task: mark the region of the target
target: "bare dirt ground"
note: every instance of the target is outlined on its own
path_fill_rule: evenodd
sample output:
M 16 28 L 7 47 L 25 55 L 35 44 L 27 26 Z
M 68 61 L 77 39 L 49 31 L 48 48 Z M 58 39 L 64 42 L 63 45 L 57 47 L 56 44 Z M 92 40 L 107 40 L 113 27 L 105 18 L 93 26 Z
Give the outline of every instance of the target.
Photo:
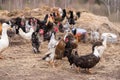
M 77 73 L 76 70 L 71 68 L 68 61 L 67 62 L 67 58 L 65 58 L 61 60 L 57 60 L 56 63 L 56 68 L 53 68 L 48 65 L 48 63 L 40 59 L 45 55 L 45 52 L 47 52 L 47 42 L 43 42 L 40 49 L 41 53 L 37 54 L 32 53 L 32 49 L 31 42 L 26 41 L 24 40 L 19 36 L 15 36 L 10 39 L 10 45 L 6 50 L 1 53 L 0 54 L 5 58 L 0 60 L 0 80 L 120 80 L 120 43 L 113 44 L 109 44 L 106 49 L 100 62 L 93 68 L 92 67 L 93 74 L 88 74 L 81 70 L 80 73 Z M 86 44 L 80 43 L 79 44 L 79 55 L 89 54 L 91 51 L 91 46 L 93 46 L 89 43 L 84 43 Z M 82 23 L 86 21 L 85 23 L 90 26 L 90 21 L 88 21 L 88 19 L 83 18 L 82 17 L 80 21 L 82 26 L 86 24 Z M 120 31 L 120 27 L 117 27 L 117 31 L 119 29 Z M 101 21 L 103 20 L 99 18 Z M 100 23 L 99 20 L 98 23 Z M 81 21 L 83 20 L 83 22 Z M 105 22 L 104 20 L 103 22 Z M 94 23 L 93 21 L 92 23 Z M 92 18 L 91 19 L 92 21 Z M 97 23 L 96 24 L 97 26 Z
M 46 54 L 44 54 L 47 50 L 47 42 L 44 42 L 41 47 L 41 53 L 37 54 L 34 54 L 32 51 L 31 43 L 25 41 L 18 36 L 16 36 L 16 37 L 13 41 L 12 39 L 10 45 L 2 54 L 3 57 L 4 55 L 4 59 L 0 60 L 0 80 L 120 80 L 120 51 L 119 53 L 120 48 L 120 44 L 109 44 L 100 62 L 93 68 L 92 67 L 93 74 L 88 74 L 83 72 L 83 70 L 82 69 L 80 73 L 77 73 L 75 69 L 74 69 L 69 66 L 69 61 L 68 63 L 67 58 L 65 58 L 62 60 L 60 60 L 56 61 L 56 68 L 53 68 L 48 65 L 48 63 L 40 59 Z M 82 44 L 84 43 L 79 43 L 79 55 L 82 55 L 87 54 L 91 52 L 91 45 L 90 43 Z

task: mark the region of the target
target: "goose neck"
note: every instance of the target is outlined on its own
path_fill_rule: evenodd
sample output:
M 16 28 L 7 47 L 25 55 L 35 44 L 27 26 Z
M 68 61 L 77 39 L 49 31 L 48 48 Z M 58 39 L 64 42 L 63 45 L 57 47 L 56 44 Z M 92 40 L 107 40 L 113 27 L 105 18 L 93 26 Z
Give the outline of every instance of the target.
M 96 47 L 95 48 L 93 53 L 96 57 L 100 57 L 100 55 Z

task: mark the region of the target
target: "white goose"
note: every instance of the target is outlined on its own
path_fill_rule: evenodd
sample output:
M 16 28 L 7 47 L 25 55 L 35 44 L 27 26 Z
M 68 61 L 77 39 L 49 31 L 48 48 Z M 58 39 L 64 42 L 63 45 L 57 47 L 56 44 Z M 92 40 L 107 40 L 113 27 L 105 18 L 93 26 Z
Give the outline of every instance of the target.
M 117 42 L 117 38 L 118 38 L 116 34 L 112 33 L 102 33 L 101 38 L 102 39 L 106 37 L 107 37 L 107 42 L 111 42 L 112 43 Z
M 107 45 L 108 37 L 111 35 L 107 34 L 105 36 L 101 38 L 102 40 L 103 41 L 98 41 L 93 44 L 92 51 L 94 51 L 94 47 L 97 46 L 98 46 L 98 51 L 100 54 L 101 57 L 107 47 Z
M 102 45 L 98 47 L 98 51 L 101 57 L 107 47 L 107 42 L 108 36 L 107 36 L 103 38 Z
M 34 31 L 33 28 L 30 28 L 30 31 L 27 33 L 25 33 L 20 27 L 19 32 L 20 36 L 25 39 L 27 40 L 31 40 L 31 36 Z
M 2 51 L 9 46 L 9 41 L 7 33 L 7 31 L 10 27 L 7 23 L 3 23 L 2 26 L 2 33 L 0 41 L 0 53 Z

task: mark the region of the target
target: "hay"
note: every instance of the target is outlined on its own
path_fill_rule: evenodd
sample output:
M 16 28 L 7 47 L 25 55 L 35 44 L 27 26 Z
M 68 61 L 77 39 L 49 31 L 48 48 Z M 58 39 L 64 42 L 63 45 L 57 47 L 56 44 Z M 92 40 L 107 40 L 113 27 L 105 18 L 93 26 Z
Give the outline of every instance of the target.
M 89 30 L 93 29 L 91 30 L 99 29 L 102 33 L 105 32 L 112 32 L 118 34 L 120 33 L 120 28 L 119 30 L 117 26 L 115 26 L 112 22 L 111 23 L 107 17 L 95 15 L 91 13 L 86 12 L 82 12 L 81 15 L 80 19 L 78 19 L 76 26 L 81 27 L 85 29 Z
M 118 34 L 120 34 L 120 30 L 118 26 L 115 26 L 112 22 L 111 23 L 107 17 L 95 15 L 91 13 L 83 11 L 81 14 L 81 17 L 77 20 L 76 24 L 77 23 L 75 26 L 83 28 L 89 31 L 92 29 L 98 29 L 102 32 L 112 32 Z M 27 17 L 28 17 L 32 16 L 37 18 L 39 19 L 43 19 L 46 13 L 47 14 L 51 12 L 51 10 L 55 9 L 57 8 L 51 8 L 48 6 L 41 6 L 43 7 L 32 9 L 31 9 L 28 7 L 26 7 L 22 10 L 15 10 L 10 12 L 6 10 L 0 10 L 0 16 L 2 17 L 4 16 L 6 18 L 16 17 L 19 16 L 19 17 L 23 15 Z M 69 9 L 66 10 L 69 11 Z

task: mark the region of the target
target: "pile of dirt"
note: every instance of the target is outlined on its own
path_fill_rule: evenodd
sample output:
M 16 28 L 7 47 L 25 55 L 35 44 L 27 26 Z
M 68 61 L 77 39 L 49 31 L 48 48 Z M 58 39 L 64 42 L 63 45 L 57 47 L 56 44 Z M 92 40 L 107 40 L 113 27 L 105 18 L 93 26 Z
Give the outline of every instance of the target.
M 83 11 L 82 13 L 81 11 L 81 17 L 77 20 L 77 24 L 74 26 L 84 28 L 89 31 L 92 30 L 99 29 L 101 33 L 106 32 L 110 32 L 114 33 L 118 35 L 120 35 L 120 31 L 119 27 L 115 25 L 111 22 L 110 22 L 108 18 L 104 16 L 101 16 L 95 15 L 91 13 Z M 20 16 L 24 16 L 23 15 L 27 17 L 28 17 L 32 16 L 37 18 L 39 19 L 43 19 L 45 15 L 46 14 L 51 12 L 52 8 L 51 8 L 47 6 L 45 6 L 38 8 L 34 9 L 30 9 L 29 7 L 24 8 L 26 9 L 20 10 L 15 10 L 10 12 L 6 10 L 1 10 L 0 12 L 0 16 L 3 16 L 1 17 L 5 16 L 6 19 L 6 17 L 8 18 Z M 67 11 L 69 10 L 68 8 Z
M 94 15 L 94 14 L 87 12 L 83 12 L 82 11 L 81 16 L 77 22 L 77 26 L 80 27 L 87 29 L 88 31 L 93 30 L 99 29 L 101 33 L 106 32 L 111 32 L 117 34 L 117 35 L 120 34 L 120 30 L 118 26 L 114 25 L 112 22 L 111 23 L 107 17 L 103 16 Z
M 9 12 L 10 11 L 4 10 L 0 10 L 0 16 L 6 16 Z

